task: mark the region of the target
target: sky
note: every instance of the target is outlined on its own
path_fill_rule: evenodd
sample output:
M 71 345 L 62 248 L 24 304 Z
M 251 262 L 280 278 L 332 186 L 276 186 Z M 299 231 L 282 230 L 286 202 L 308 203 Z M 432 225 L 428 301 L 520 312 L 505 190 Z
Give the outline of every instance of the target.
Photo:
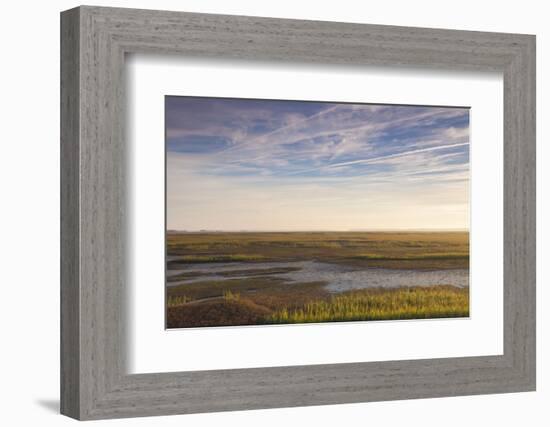
M 167 229 L 191 231 L 208 230 L 233 231 L 382 230 L 410 230 L 423 229 L 446 230 L 469 229 L 469 108 L 316 102 L 277 100 L 258 100 L 167 96 L 165 104 L 167 181 Z

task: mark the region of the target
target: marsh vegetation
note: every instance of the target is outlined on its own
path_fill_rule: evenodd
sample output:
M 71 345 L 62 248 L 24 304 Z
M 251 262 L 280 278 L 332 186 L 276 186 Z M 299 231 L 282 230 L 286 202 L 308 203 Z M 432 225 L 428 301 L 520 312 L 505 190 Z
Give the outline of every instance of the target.
M 221 233 L 184 233 L 168 232 L 167 237 L 167 283 L 166 292 L 168 328 L 239 325 L 429 318 L 462 317 L 469 315 L 469 237 L 467 232 L 365 232 Z

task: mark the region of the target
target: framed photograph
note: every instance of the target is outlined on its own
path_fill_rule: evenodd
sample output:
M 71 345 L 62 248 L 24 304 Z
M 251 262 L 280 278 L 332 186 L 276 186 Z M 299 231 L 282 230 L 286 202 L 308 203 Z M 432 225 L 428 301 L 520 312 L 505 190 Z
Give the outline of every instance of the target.
M 166 122 L 167 328 L 179 328 L 459 317 L 469 317 L 469 108 L 279 100 L 210 98 L 167 96 L 165 107 Z
M 527 35 L 366 25 L 82 6 L 61 14 L 61 200 L 61 412 L 81 420 L 314 405 L 535 390 L 535 36 Z

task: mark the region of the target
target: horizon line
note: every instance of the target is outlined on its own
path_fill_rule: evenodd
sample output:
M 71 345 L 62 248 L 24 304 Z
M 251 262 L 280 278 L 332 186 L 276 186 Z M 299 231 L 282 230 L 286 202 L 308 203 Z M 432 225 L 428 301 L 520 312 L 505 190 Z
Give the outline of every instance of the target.
M 247 230 L 248 229 L 237 230 L 207 229 L 193 230 L 171 229 L 166 229 L 166 233 L 257 233 L 261 232 L 268 233 L 290 233 L 297 232 L 295 233 L 314 232 L 470 232 L 469 228 L 379 228 L 377 229 L 347 229 L 343 230 L 333 229 L 315 229 L 293 230 L 271 230 L 267 229 Z

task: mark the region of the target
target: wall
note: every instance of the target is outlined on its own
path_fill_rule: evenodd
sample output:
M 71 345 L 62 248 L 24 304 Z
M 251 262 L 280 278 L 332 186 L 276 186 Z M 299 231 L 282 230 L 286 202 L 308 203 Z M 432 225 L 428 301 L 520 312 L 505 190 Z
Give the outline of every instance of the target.
M 2 204 L 0 212 L 2 273 L 0 308 L 2 335 L 0 356 L 4 370 L 0 380 L 2 410 L 0 417 L 4 425 L 64 426 L 74 421 L 58 415 L 59 243 L 59 11 L 77 6 L 77 1 L 5 2 L 2 8 L 2 61 L 0 85 L 1 113 L 0 176 Z M 538 260 L 538 316 L 539 353 L 538 392 L 528 393 L 345 405 L 111 421 L 110 425 L 124 426 L 167 425 L 209 426 L 304 425 L 329 426 L 347 423 L 419 426 L 463 426 L 487 422 L 498 426 L 548 425 L 550 416 L 546 405 L 550 400 L 550 373 L 547 362 L 550 337 L 544 323 L 549 321 L 549 310 L 543 311 L 549 292 L 543 286 L 550 278 L 542 263 L 548 256 L 548 227 L 540 219 L 549 215 L 548 196 L 549 169 L 541 170 L 549 160 L 549 147 L 541 142 L 548 139 L 549 126 L 542 120 L 550 114 L 547 77 L 550 73 L 550 30 L 543 2 L 527 0 L 521 2 L 487 1 L 408 1 L 362 2 L 347 0 L 332 2 L 284 0 L 262 2 L 250 0 L 128 1 L 96 1 L 100 5 L 235 14 L 493 31 L 535 33 L 538 38 L 538 171 L 539 175 L 538 194 Z

